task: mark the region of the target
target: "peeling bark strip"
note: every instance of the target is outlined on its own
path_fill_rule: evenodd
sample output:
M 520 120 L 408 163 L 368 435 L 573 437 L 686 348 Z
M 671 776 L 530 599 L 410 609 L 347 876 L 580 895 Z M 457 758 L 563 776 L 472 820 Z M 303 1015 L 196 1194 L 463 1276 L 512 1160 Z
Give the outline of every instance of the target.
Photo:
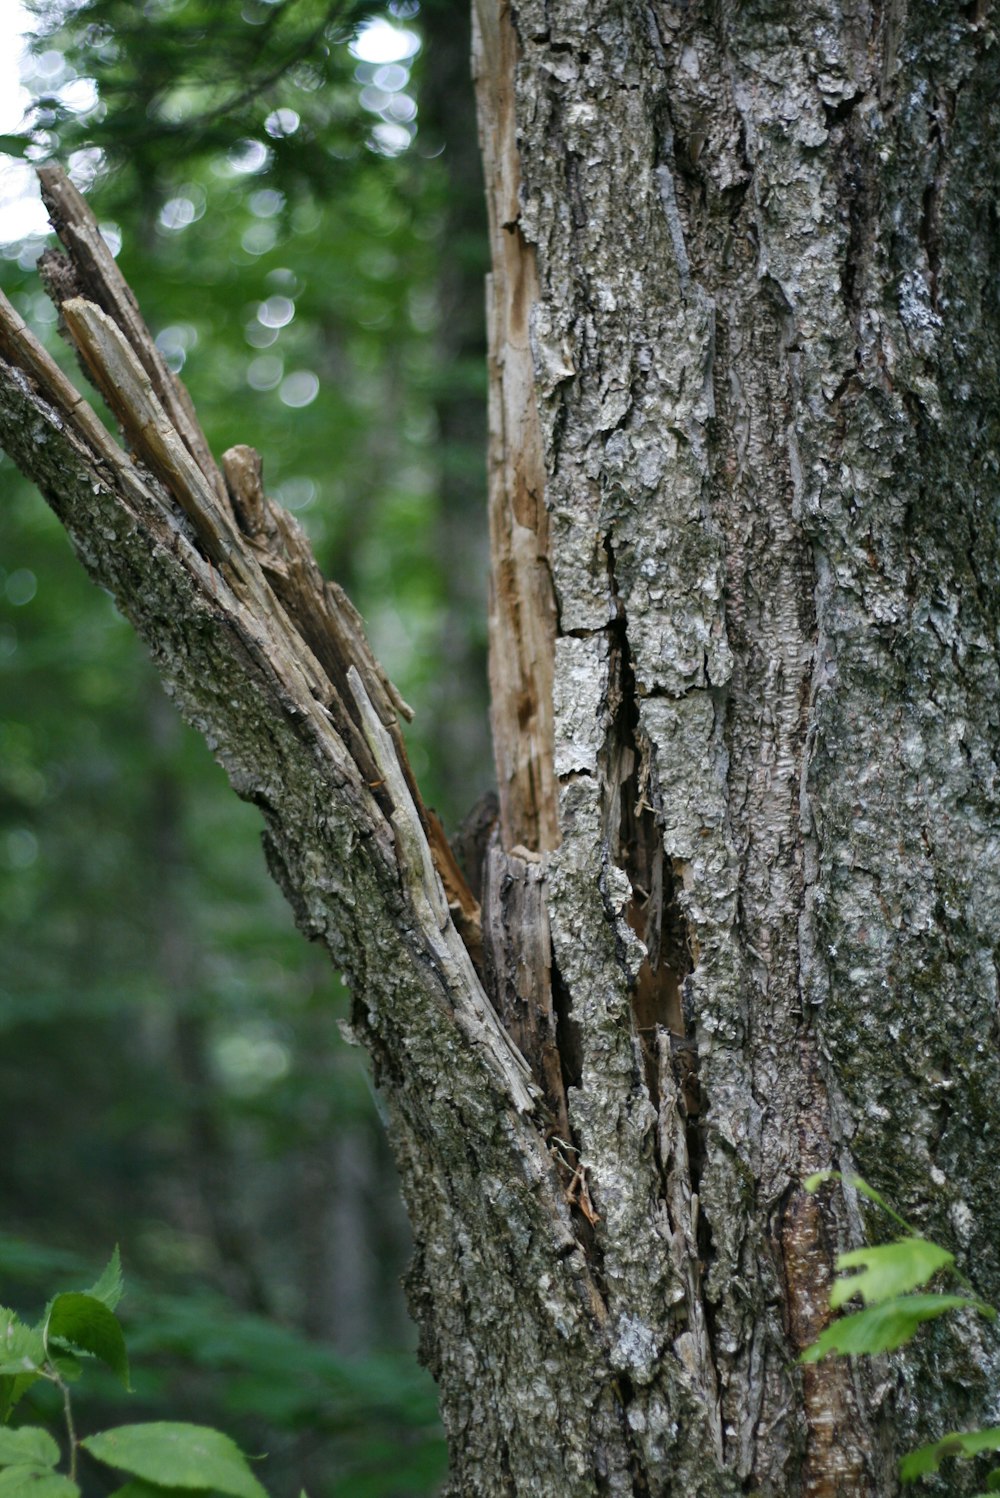
M 468 831 L 470 891 L 407 771 L 393 694 L 344 595 L 321 579 L 295 523 L 264 496 L 257 455 L 237 447 L 217 471 L 182 389 L 162 364 L 84 205 L 56 172 L 44 185 L 69 258 L 49 256 L 42 273 L 134 452 L 124 453 L 6 304 L 0 302 L 0 438 L 60 514 L 84 563 L 134 621 L 183 709 L 266 820 L 266 855 L 305 932 L 323 941 L 355 992 L 354 1033 L 371 1051 L 416 1240 L 409 1292 L 451 1443 L 450 1498 L 879 1498 L 894 1492 L 897 1448 L 988 1419 L 1000 1356 L 976 1326 L 953 1328 L 893 1365 L 891 1381 L 835 1361 L 800 1370 L 794 1358 L 824 1324 L 833 1257 L 864 1231 L 856 1200 L 805 1198 L 800 1181 L 819 1164 L 858 1168 L 936 1236 L 951 1237 L 986 1298 L 1000 1297 L 1000 1211 L 996 1189 L 1000 855 L 1000 306 L 998 274 L 1000 55 L 983 5 L 848 8 L 817 0 L 790 9 L 609 0 L 477 0 L 480 106 L 493 211 L 491 524 L 496 548 L 492 637 L 501 834 L 486 848 L 489 814 Z

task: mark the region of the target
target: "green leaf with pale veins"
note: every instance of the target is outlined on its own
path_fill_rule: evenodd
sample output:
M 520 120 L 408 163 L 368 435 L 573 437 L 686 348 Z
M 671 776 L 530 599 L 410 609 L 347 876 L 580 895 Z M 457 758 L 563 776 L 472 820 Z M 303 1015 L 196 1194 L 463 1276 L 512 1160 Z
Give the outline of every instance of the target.
M 60 1459 L 59 1447 L 53 1437 L 41 1427 L 26 1426 L 18 1429 L 0 1429 L 0 1466 L 21 1465 L 30 1465 L 34 1467 L 54 1467 Z
M 949 1295 L 905 1295 L 841 1318 L 825 1329 L 818 1339 L 800 1355 L 799 1362 L 812 1363 L 831 1353 L 847 1355 L 874 1355 L 893 1350 L 907 1343 L 923 1323 L 953 1310 L 973 1309 L 991 1319 L 995 1319 L 996 1311 L 985 1303 L 965 1296 Z
M 954 1264 L 954 1256 L 938 1245 L 921 1237 L 907 1237 L 885 1245 L 861 1248 L 838 1256 L 837 1270 L 859 1268 L 860 1272 L 837 1279 L 830 1294 L 830 1308 L 837 1309 L 856 1295 L 861 1297 L 866 1306 L 872 1306 L 909 1292 L 925 1284 L 941 1269 Z
M 114 1311 L 122 1296 L 124 1287 L 119 1249 L 116 1245 L 107 1266 L 93 1286 L 85 1293 L 105 1304 L 109 1310 Z
M 56 1296 L 49 1307 L 44 1333 L 47 1346 L 54 1342 L 67 1346 L 70 1350 L 88 1353 L 98 1358 L 119 1376 L 125 1387 L 129 1389 L 129 1367 L 123 1332 L 117 1318 L 104 1302 L 89 1294 L 71 1292 Z
M 937 1472 L 942 1461 L 949 1457 L 970 1458 L 983 1452 L 1000 1450 L 1000 1428 L 990 1428 L 968 1432 L 952 1432 L 936 1442 L 922 1447 L 908 1454 L 900 1463 L 900 1475 L 903 1482 L 910 1482 L 921 1476 Z M 993 1488 L 997 1473 L 990 1475 L 988 1487 Z
M 249 1469 L 246 1457 L 229 1437 L 211 1428 L 177 1422 L 152 1422 L 120 1427 L 84 1439 L 81 1444 L 91 1455 L 110 1466 L 157 1485 L 193 1489 L 208 1489 L 237 1498 L 266 1498 L 265 1490 Z

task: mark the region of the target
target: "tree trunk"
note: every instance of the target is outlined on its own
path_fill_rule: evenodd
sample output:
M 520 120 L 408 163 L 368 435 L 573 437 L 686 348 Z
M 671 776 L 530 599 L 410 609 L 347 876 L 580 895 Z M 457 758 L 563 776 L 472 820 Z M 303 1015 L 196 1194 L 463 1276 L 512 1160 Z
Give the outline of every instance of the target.
M 206 732 L 239 792 L 263 809 L 269 860 L 307 933 L 324 941 L 355 990 L 354 1033 L 371 1051 L 418 1248 L 408 1287 L 451 1442 L 453 1495 L 765 1495 L 814 1498 L 895 1493 L 895 1456 L 916 1438 L 978 1420 L 1000 1383 L 996 1343 L 964 1324 L 890 1366 L 795 1365 L 825 1322 L 834 1255 L 864 1232 L 853 1192 L 806 1197 L 801 1180 L 819 1166 L 858 1170 L 957 1249 L 983 1294 L 1000 1296 L 994 1132 L 998 1122 L 998 499 L 998 60 L 983 6 L 688 6 L 528 0 L 516 12 L 477 0 L 476 66 L 491 218 L 491 672 L 501 814 L 484 862 L 482 915 L 411 783 L 388 689 L 342 596 L 318 582 L 294 525 L 264 498 L 248 449 L 226 455 L 227 490 L 63 183 L 49 173 L 47 191 L 75 267 L 49 270 L 69 328 L 138 454 L 125 460 L 6 313 L 0 436 L 62 516 L 85 562 L 138 624 L 186 714 Z

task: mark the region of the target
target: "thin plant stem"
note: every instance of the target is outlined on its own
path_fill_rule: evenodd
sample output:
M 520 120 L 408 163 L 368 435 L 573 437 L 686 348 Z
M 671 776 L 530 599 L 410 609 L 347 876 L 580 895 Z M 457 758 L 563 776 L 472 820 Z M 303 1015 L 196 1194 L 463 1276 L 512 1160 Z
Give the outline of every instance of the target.
M 61 1378 L 57 1376 L 56 1381 L 62 1392 L 63 1398 L 64 1414 L 70 1451 L 69 1468 L 69 1479 L 75 1482 L 76 1478 L 78 1452 L 75 1426 L 73 1418 L 69 1385 Z

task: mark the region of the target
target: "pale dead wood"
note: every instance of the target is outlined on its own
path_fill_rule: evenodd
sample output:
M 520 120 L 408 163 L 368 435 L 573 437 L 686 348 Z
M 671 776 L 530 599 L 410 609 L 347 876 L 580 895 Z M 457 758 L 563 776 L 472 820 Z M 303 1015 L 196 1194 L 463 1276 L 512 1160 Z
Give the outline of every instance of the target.
M 437 872 L 443 883 L 452 915 L 477 967 L 482 970 L 479 906 L 458 864 L 440 822 L 433 810 L 423 805 L 409 762 L 396 714 L 412 720 L 413 712 L 381 668 L 366 639 L 362 619 L 339 584 L 323 578 L 303 530 L 290 514 L 267 497 L 263 487 L 260 457 L 251 446 L 237 445 L 223 454 L 223 469 L 235 515 L 275 593 L 334 683 L 356 726 L 360 726 L 353 693 L 342 691 L 350 666 L 358 669 L 367 697 L 392 740 L 395 754 L 428 840 Z M 379 778 L 373 769 L 369 779 L 373 783 Z
M 4 294 L 0 291 L 0 350 L 7 361 L 28 373 L 67 420 L 76 429 L 95 455 L 116 466 L 122 461 L 123 453 L 83 397 L 52 359 Z
M 228 504 L 223 508 L 208 476 L 192 455 L 160 401 L 149 374 L 118 324 L 95 304 L 79 296 L 62 303 L 60 310 L 68 333 L 87 370 L 117 420 L 130 446 L 173 494 L 192 523 L 206 554 L 217 564 L 227 566 L 243 586 L 260 602 L 262 580 L 248 567 L 237 538 Z
M 534 851 L 552 850 L 559 844 L 556 785 L 553 768 L 553 670 L 556 612 L 548 561 L 549 523 L 544 500 L 545 466 L 537 407 L 530 321 L 538 295 L 535 251 L 520 229 L 519 156 L 515 141 L 514 99 L 506 81 L 513 76 L 518 44 L 507 6 L 476 4 L 474 8 L 474 70 L 479 103 L 493 269 L 487 280 L 489 359 L 489 500 L 491 559 L 489 638 L 491 713 L 500 803 L 500 826 L 505 849 L 521 844 Z
M 51 164 L 38 170 L 43 199 L 53 224 L 68 253 L 78 289 L 116 322 L 148 376 L 153 388 L 172 425 L 215 492 L 219 504 L 226 506 L 226 489 L 202 431 L 187 390 L 169 368 L 149 332 L 130 287 L 124 279 L 83 196 L 60 167 Z
M 252 544 L 272 587 L 333 679 L 345 677 L 349 662 L 359 663 L 368 696 L 385 727 L 393 729 L 397 713 L 410 722 L 414 713 L 381 668 L 368 643 L 360 615 L 339 585 L 323 577 L 313 555 L 307 536 L 293 516 L 268 498 L 264 490 L 261 457 L 251 446 L 237 445 L 223 453 L 222 464 L 227 487 L 239 526 Z M 394 735 L 397 753 L 402 752 L 402 739 L 397 730 Z
M 470 1038 L 486 1048 L 518 1109 L 534 1107 L 528 1067 L 500 1026 L 477 977 L 471 957 L 481 966 L 479 910 L 436 818 L 423 807 L 405 751 L 397 715 L 413 716 L 370 650 L 359 615 L 340 587 L 322 578 L 302 528 L 264 493 L 259 455 L 247 446 L 226 453 L 224 481 L 203 440 L 187 393 L 165 365 L 83 199 L 55 167 L 45 169 L 45 191 L 70 260 L 46 278 L 58 301 L 66 332 L 125 435 L 131 454 L 118 446 L 72 383 L 63 375 L 6 299 L 0 296 L 0 351 L 31 383 L 19 390 L 43 410 L 51 406 L 57 434 L 99 465 L 99 476 L 160 543 L 178 549 L 215 614 L 227 616 L 260 668 L 279 683 L 284 707 L 311 721 L 340 775 L 353 783 L 357 797 L 368 803 L 369 833 L 396 864 L 401 884 L 452 998 L 454 1011 Z M 173 501 L 191 527 L 187 542 L 169 510 Z M 109 312 L 77 293 L 95 286 Z
M 479 911 L 438 823 L 422 804 L 396 717 L 412 718 L 412 712 L 384 673 L 369 646 L 359 614 L 338 584 L 323 578 L 301 526 L 264 493 L 259 455 L 242 445 L 223 455 L 224 478 L 213 460 L 185 387 L 166 365 L 82 195 L 57 166 L 40 170 L 44 199 L 70 259 L 60 259 L 49 251 L 46 285 L 62 314 L 66 331 L 132 447 L 178 500 L 212 562 L 226 569 L 256 608 L 270 611 L 277 599 L 319 666 L 315 693 L 330 709 L 378 800 L 381 788 L 365 744 L 353 696 L 346 686 L 349 666 L 356 666 L 383 725 L 388 729 L 463 936 L 478 962 L 480 957 Z M 26 347 L 29 364 L 53 384 L 67 409 L 82 401 L 34 339 Z M 18 364 L 26 355 L 13 353 L 27 329 L 10 308 L 8 344 Z M 103 427 L 91 413 L 80 418 L 92 429 L 92 442 L 102 442 Z
M 506 854 L 495 835 L 486 855 L 482 895 L 483 939 L 489 988 L 506 1031 L 529 1062 L 549 1109 L 552 1135 L 565 1142 L 571 1138 L 552 984 L 552 947 L 545 901 L 545 870 L 541 858 L 520 847 Z M 564 1050 L 569 1051 L 568 1041 L 564 1038 Z

